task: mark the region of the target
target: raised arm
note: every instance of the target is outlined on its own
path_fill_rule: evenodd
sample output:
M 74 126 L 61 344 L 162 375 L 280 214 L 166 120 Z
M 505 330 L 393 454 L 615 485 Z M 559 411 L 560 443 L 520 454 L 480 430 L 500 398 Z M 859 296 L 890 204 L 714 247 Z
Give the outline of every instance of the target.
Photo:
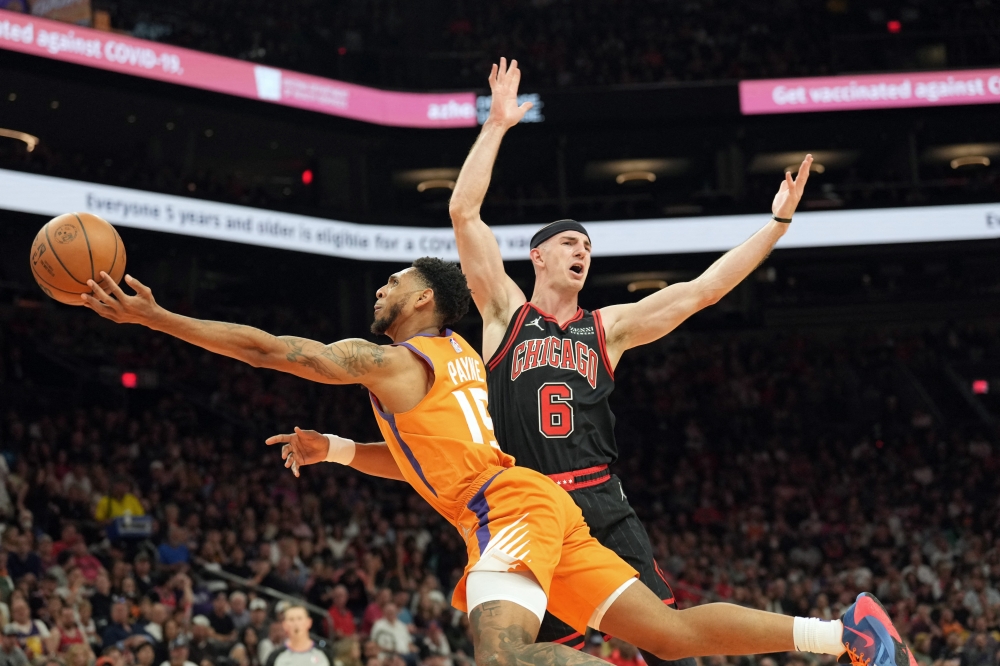
M 788 230 L 790 221 L 802 196 L 813 158 L 808 154 L 802 163 L 795 179 L 787 172 L 772 205 L 773 219 L 742 244 L 726 253 L 697 278 L 689 282 L 671 285 L 635 303 L 610 306 L 601 310 L 611 364 L 616 365 L 622 354 L 628 349 L 655 341 L 667 334 L 696 312 L 716 303 L 740 283 L 767 258 L 776 243 Z
M 370 443 L 364 444 L 333 435 L 325 435 L 313 430 L 305 430 L 295 427 L 293 433 L 272 436 L 265 441 L 268 446 L 282 444 L 282 457 L 285 461 L 285 467 L 290 469 L 297 478 L 300 474 L 301 467 L 322 462 L 333 462 L 349 466 L 356 470 L 369 475 L 395 480 L 406 481 L 385 442 Z
M 514 311 L 527 300 L 518 287 L 505 273 L 500 250 L 494 235 L 480 217 L 480 210 L 490 183 L 492 171 L 503 137 L 509 128 L 517 124 L 532 106 L 530 102 L 517 106 L 517 89 L 521 74 L 516 62 L 512 60 L 508 69 L 505 57 L 501 58 L 500 65 L 492 67 L 489 81 L 493 96 L 489 118 L 485 123 L 459 174 L 451 200 L 449 210 L 455 233 L 461 265 L 466 276 L 476 305 L 484 319 L 485 328 L 498 321 L 505 328 Z
M 119 323 L 135 323 L 162 332 L 213 352 L 239 360 L 256 367 L 282 371 L 313 381 L 330 384 L 362 384 L 369 386 L 399 370 L 392 367 L 394 357 L 399 356 L 398 348 L 380 346 L 362 339 L 348 339 L 328 344 L 292 336 L 275 336 L 250 326 L 195 319 L 170 312 L 157 304 L 149 288 L 130 276 L 125 276 L 125 282 L 137 292 L 134 296 L 128 295 L 102 271 L 101 282 L 87 281 L 95 295 L 83 294 L 84 305 L 106 318 Z

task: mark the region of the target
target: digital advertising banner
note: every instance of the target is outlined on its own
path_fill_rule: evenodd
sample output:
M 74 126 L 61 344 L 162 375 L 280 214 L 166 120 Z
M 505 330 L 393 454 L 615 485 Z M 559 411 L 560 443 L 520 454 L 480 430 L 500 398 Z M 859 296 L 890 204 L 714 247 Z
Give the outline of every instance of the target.
M 1000 69 L 878 74 L 868 75 L 743 81 L 739 83 L 740 105 L 743 115 L 903 108 L 964 105 L 1000 104 Z
M 304 216 L 0 169 L 0 209 L 51 217 L 68 212 L 88 212 L 101 216 L 116 226 L 156 231 L 365 261 L 408 262 L 428 254 L 457 262 L 458 256 L 451 227 L 405 227 L 361 224 Z M 1000 238 L 1000 203 L 986 204 L 798 213 L 791 228 L 778 244 L 778 248 L 805 248 L 973 240 Z M 595 257 L 677 254 L 726 251 L 743 242 L 770 220 L 767 211 L 753 215 L 586 222 Z M 541 225 L 500 225 L 492 227 L 505 260 L 528 260 L 531 236 Z
M 381 90 L 218 56 L 164 44 L 67 24 L 30 15 L 0 10 L 0 48 L 84 66 L 297 108 L 380 125 L 419 128 L 475 127 L 477 123 L 477 100 L 474 92 L 438 93 L 412 93 Z

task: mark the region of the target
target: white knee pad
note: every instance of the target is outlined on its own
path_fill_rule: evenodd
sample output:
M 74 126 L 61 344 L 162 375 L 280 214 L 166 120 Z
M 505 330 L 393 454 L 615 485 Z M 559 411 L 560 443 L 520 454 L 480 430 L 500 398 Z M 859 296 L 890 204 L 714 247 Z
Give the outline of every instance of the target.
M 470 613 L 476 607 L 488 601 L 509 601 L 525 608 L 535 614 L 541 623 L 547 608 L 547 598 L 544 591 L 531 572 L 504 572 L 474 571 L 469 573 L 466 583 L 467 606 Z

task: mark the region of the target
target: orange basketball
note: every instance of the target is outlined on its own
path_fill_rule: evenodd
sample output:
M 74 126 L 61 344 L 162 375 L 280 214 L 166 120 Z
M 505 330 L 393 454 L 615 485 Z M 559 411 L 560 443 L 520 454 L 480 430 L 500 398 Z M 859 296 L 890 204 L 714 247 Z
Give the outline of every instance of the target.
M 120 282 L 125 272 L 126 254 L 122 240 L 112 225 L 98 216 L 87 213 L 67 213 L 54 218 L 42 227 L 32 244 L 30 259 L 31 269 L 36 282 L 47 295 L 60 302 L 71 305 L 83 305 L 80 294 L 93 291 L 85 284 L 88 279 L 100 281 L 100 271 L 106 271 L 116 283 Z

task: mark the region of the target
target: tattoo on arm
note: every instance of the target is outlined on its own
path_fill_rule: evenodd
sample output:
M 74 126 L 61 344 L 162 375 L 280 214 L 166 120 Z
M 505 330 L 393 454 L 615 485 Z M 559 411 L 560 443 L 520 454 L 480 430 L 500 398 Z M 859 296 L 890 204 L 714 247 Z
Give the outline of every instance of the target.
M 600 666 L 607 663 L 600 659 L 566 646 L 552 643 L 534 643 L 534 638 L 523 626 L 516 624 L 508 624 L 512 618 L 502 616 L 502 602 L 495 601 L 485 603 L 473 609 L 469 616 L 474 638 L 477 664 L 492 666 Z
M 335 379 L 341 374 L 329 365 L 332 363 L 350 376 L 356 378 L 364 375 L 373 369 L 382 367 L 385 363 L 385 350 L 382 346 L 359 339 L 346 340 L 326 345 L 292 336 L 282 336 L 278 338 L 289 348 L 285 358 L 290 362 L 305 366 L 324 378 Z

